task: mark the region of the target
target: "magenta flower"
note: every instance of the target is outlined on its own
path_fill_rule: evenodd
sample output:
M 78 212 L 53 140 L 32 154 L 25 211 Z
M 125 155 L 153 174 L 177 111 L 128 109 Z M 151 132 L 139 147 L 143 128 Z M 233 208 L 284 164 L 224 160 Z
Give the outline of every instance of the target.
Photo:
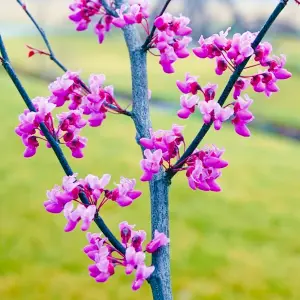
M 69 193 L 65 191 L 61 191 L 60 187 L 56 185 L 52 190 L 48 191 L 47 192 L 47 201 L 44 202 L 44 206 L 48 212 L 53 213 L 60 213 L 63 211 L 65 204 L 73 200 L 73 196 Z
M 227 167 L 228 163 L 220 158 L 224 152 L 224 150 L 221 150 L 214 146 L 210 148 L 205 148 L 202 150 L 196 150 L 193 155 L 192 154 L 186 163 L 188 166 L 187 170 L 186 175 L 188 179 L 189 186 L 194 190 L 199 189 L 203 191 L 209 191 L 218 192 L 222 190 L 216 181 L 221 175 L 220 169 Z
M 129 241 L 131 237 L 133 228 L 136 226 L 134 225 L 129 225 L 128 222 L 124 221 L 119 224 L 119 228 L 122 240 L 122 243 L 126 245 Z
M 241 97 L 237 98 L 239 99 L 234 103 L 234 118 L 232 119 L 232 123 L 235 127 L 235 129 L 236 133 L 240 135 L 245 137 L 249 137 L 251 135 L 250 131 L 247 127 L 247 124 L 254 120 L 254 117 L 252 113 L 248 110 L 250 106 L 251 106 L 253 102 L 254 101 L 247 96 L 249 95 L 245 95 L 244 99 Z
M 94 218 L 96 211 L 96 207 L 95 205 L 91 205 L 86 208 L 86 207 L 80 204 L 79 204 L 75 210 L 73 210 L 73 204 L 72 202 L 68 202 L 64 207 L 64 215 L 68 222 L 64 230 L 67 232 L 74 230 L 77 224 L 82 219 L 82 223 L 81 230 L 84 231 L 88 230 L 89 227 Z
M 114 273 L 115 272 L 114 267 L 109 258 L 110 253 L 107 246 L 103 246 L 99 248 L 99 252 L 95 254 L 95 265 L 89 266 L 90 276 L 95 278 L 96 283 L 97 282 L 106 282 Z
M 222 126 L 222 123 L 229 119 L 233 114 L 233 109 L 229 106 L 225 108 L 222 108 L 217 101 L 213 100 L 207 102 L 205 101 L 200 101 L 199 103 L 199 107 L 201 114 L 202 112 L 204 123 L 209 124 L 212 120 L 214 123 L 214 127 L 216 130 L 220 130 Z
M 190 19 L 183 16 L 177 18 L 168 13 L 164 13 L 164 14 L 156 18 L 154 23 L 156 27 L 156 33 L 152 41 L 151 45 L 155 47 L 159 50 L 161 57 L 159 62 L 163 68 L 165 73 L 174 73 L 173 63 L 180 58 L 185 58 L 189 56 L 188 46 L 192 40 L 188 35 L 190 35 L 192 31 L 188 26 Z
M 213 84 L 209 83 L 203 88 L 204 98 L 205 96 L 205 101 L 207 101 L 207 102 L 211 100 L 214 100 L 217 88 L 218 88 L 218 85 L 217 84 Z
M 191 93 L 194 95 L 196 95 L 201 88 L 197 81 L 198 80 L 198 76 L 192 76 L 188 73 L 186 73 L 184 82 L 182 82 L 178 80 L 176 82 L 178 88 L 182 93 L 187 94 Z
M 150 139 L 146 138 L 142 138 L 139 143 L 145 148 L 151 150 L 162 150 L 162 158 L 169 163 L 171 159 L 177 157 L 179 153 L 179 148 L 182 144 L 184 142 L 184 138 L 182 134 L 183 126 L 178 126 L 180 125 L 173 124 L 171 130 L 159 130 L 155 132 L 151 131 L 150 133 L 151 137 Z
M 86 176 L 86 178 L 80 183 L 84 186 L 86 193 L 92 197 L 94 201 L 98 201 L 105 188 L 109 183 L 111 178 L 111 175 L 107 174 L 104 174 L 100 180 L 97 176 L 95 176 L 90 174 Z
M 135 248 L 136 251 L 142 251 L 142 245 L 146 238 L 146 232 L 142 230 L 138 230 L 140 231 L 133 231 L 132 233 L 131 242 L 131 246 Z
M 169 244 L 170 240 L 164 233 L 161 233 L 156 230 L 155 229 L 154 235 L 154 239 L 148 243 L 146 247 L 146 251 L 149 253 L 154 253 L 159 248 L 168 244 Z
M 87 29 L 89 24 L 91 21 L 91 17 L 98 14 L 100 10 L 101 6 L 98 1 L 75 0 L 75 3 L 71 4 L 69 7 L 72 12 L 69 18 L 72 21 L 77 25 L 76 30 L 78 31 L 82 31 Z
M 146 265 L 139 265 L 137 268 L 135 280 L 133 283 L 132 288 L 135 291 L 139 289 L 146 279 L 148 279 L 153 272 L 154 272 L 155 268 L 154 266 L 147 267 Z
M 56 105 L 58 107 L 60 107 L 64 105 L 67 100 L 69 100 L 69 97 L 74 88 L 74 80 L 68 78 L 67 73 L 61 77 L 57 78 L 56 81 L 52 82 L 49 86 L 49 91 L 51 92 L 52 96 L 50 97 L 50 101 Z
M 129 206 L 136 199 L 141 196 L 142 192 L 137 190 L 135 190 L 136 180 L 134 179 L 129 179 L 122 177 L 121 178 L 120 183 L 116 185 L 118 186 L 112 192 L 112 200 L 117 202 L 121 207 Z
M 157 150 L 152 153 L 148 148 L 144 152 L 145 159 L 142 160 L 140 164 L 142 169 L 144 173 L 140 179 L 142 181 L 150 181 L 156 173 L 158 173 L 162 164 L 162 150 L 160 149 Z
M 99 44 L 102 44 L 105 38 L 105 34 L 111 30 L 111 27 L 113 23 L 113 17 L 109 15 L 106 15 L 95 25 L 94 30 L 95 34 L 98 36 L 98 40 Z
M 238 98 L 241 94 L 242 90 L 243 91 L 249 86 L 250 82 L 248 79 L 245 79 L 239 78 L 236 82 L 234 86 L 234 90 L 233 97 L 234 99 L 238 99 Z
M 181 108 L 177 113 L 178 117 L 184 119 L 190 118 L 188 117 L 195 112 L 195 108 L 197 104 L 199 101 L 199 97 L 197 96 L 193 96 L 189 97 L 188 95 L 182 95 L 180 99 L 180 102 Z
M 60 130 L 69 132 L 73 132 L 77 129 L 81 129 L 86 126 L 87 122 L 84 118 L 83 120 L 83 115 L 81 111 L 79 110 L 72 110 L 68 112 L 64 112 L 58 115 L 57 116 L 58 119 L 60 123 Z
M 78 136 L 76 137 L 70 141 L 66 143 L 66 146 L 71 150 L 72 154 L 73 157 L 77 158 L 81 158 L 84 156 L 82 150 L 84 148 L 85 148 L 87 142 L 87 138 Z
M 131 1 L 127 4 L 125 4 L 121 5 L 120 9 L 116 9 L 117 14 L 118 13 L 119 17 L 117 18 L 113 18 L 112 22 L 116 27 L 121 28 L 125 27 L 126 25 L 130 25 L 138 23 L 141 23 L 143 19 L 148 19 L 149 15 L 148 1 Z
M 125 273 L 128 275 L 130 275 L 136 267 L 143 264 L 144 266 L 145 257 L 145 253 L 141 251 L 136 252 L 135 248 L 131 246 L 126 249 L 125 260 L 126 266 Z

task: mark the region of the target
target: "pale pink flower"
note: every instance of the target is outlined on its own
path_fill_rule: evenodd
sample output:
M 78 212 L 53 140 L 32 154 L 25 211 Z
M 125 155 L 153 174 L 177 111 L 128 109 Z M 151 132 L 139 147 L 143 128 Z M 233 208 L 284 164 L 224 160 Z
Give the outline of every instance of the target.
M 112 192 L 112 200 L 117 202 L 120 206 L 124 207 L 130 205 L 136 199 L 141 196 L 142 192 L 137 190 L 135 190 L 136 180 L 134 179 L 129 179 L 122 177 L 121 178 L 120 183 L 116 185 L 118 186 Z
M 162 247 L 163 246 L 167 246 L 165 245 L 169 244 L 170 240 L 164 233 L 161 233 L 156 230 L 155 229 L 154 235 L 154 239 L 148 243 L 146 247 L 146 251 L 149 253 L 153 253 L 158 250 L 158 248 Z
M 180 99 L 180 102 L 181 108 L 177 113 L 178 117 L 184 119 L 190 118 L 189 117 L 190 115 L 195 112 L 195 108 L 197 104 L 199 101 L 199 97 L 194 95 L 190 97 L 187 95 L 182 95 Z
M 217 101 L 213 100 L 207 102 L 205 101 L 200 101 L 199 103 L 199 107 L 201 114 L 202 112 L 204 123 L 209 124 L 212 120 L 214 123 L 214 127 L 216 130 L 220 130 L 222 126 L 222 123 L 229 119 L 233 114 L 233 109 L 229 106 L 225 108 L 222 108 Z
M 144 264 L 145 258 L 145 253 L 144 253 L 140 251 L 136 251 L 134 247 L 131 246 L 126 249 L 125 260 L 126 266 L 125 273 L 128 275 L 132 273 L 135 268 L 142 264 Z
M 150 181 L 156 173 L 158 173 L 162 164 L 162 150 L 160 149 L 157 150 L 152 153 L 148 148 L 144 152 L 145 159 L 142 160 L 140 164 L 142 169 L 144 173 L 140 179 L 142 181 Z
M 148 279 L 151 275 L 154 272 L 155 268 L 154 266 L 147 267 L 146 265 L 139 265 L 137 268 L 135 280 L 133 283 L 132 288 L 134 291 L 139 289 L 146 279 Z

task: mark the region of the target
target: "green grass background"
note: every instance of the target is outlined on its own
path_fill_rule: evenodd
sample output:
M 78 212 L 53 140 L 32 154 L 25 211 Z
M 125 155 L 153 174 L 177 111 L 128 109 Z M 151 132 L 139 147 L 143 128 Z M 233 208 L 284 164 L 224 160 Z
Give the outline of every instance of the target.
M 184 174 L 177 175 L 172 185 L 170 199 L 172 262 L 172 277 L 175 299 L 183 300 L 198 299 L 221 300 L 300 300 L 300 203 L 299 198 L 300 144 L 284 138 L 273 137 L 254 131 L 251 139 L 245 139 L 236 135 L 230 125 L 221 131 L 209 133 L 204 142 L 226 148 L 225 158 L 231 163 L 224 171 L 220 182 L 224 191 L 218 194 L 190 191 Z M 0 247 L 0 299 L 32 300 L 49 299 L 79 300 L 114 299 L 122 300 L 151 299 L 151 291 L 146 283 L 139 292 L 132 292 L 130 286 L 132 278 L 125 276 L 121 269 L 106 284 L 97 284 L 88 275 L 87 266 L 90 262 L 81 250 L 86 243 L 84 234 L 78 230 L 67 234 L 62 231 L 65 223 L 64 217 L 48 214 L 44 210 L 45 191 L 60 183 L 63 173 L 51 151 L 41 146 L 36 157 L 27 160 L 22 157 L 23 145 L 13 131 L 18 122 L 17 117 L 24 107 L 20 97 L 6 74 L 0 70 L 1 130 L 0 138 L 1 148 L 0 176 L 1 180 L 0 201 L 1 242 Z M 139 166 L 140 151 L 134 140 L 135 131 L 128 117 L 110 115 L 101 128 L 84 130 L 90 141 L 83 160 L 70 159 L 71 166 L 83 177 L 90 173 L 100 176 L 104 173 L 111 173 L 115 182 L 122 176 L 138 178 L 141 173 Z M 130 91 L 129 64 L 125 49 L 118 39 L 111 39 L 101 47 L 90 37 L 53 38 L 53 46 L 58 56 L 70 68 L 76 70 L 82 68 L 84 75 L 94 72 L 106 74 L 109 82 L 114 83 L 117 91 Z M 258 96 L 254 108 L 256 114 L 273 121 L 300 127 L 299 112 L 299 75 L 295 75 L 291 80 L 279 83 L 283 91 L 270 99 Z M 169 76 L 163 74 L 153 56 L 149 61 L 150 77 L 150 86 L 155 96 L 178 104 L 179 93 L 175 89 L 175 79 L 182 78 L 185 71 L 200 75 L 204 83 L 216 80 L 209 62 L 192 59 L 177 63 L 177 74 Z M 122 209 L 112 204 L 106 205 L 102 215 L 116 234 L 119 221 L 126 220 L 150 232 L 149 217 L 149 197 L 146 183 L 137 186 L 145 192 L 131 207 Z M 29 69 L 57 71 L 45 57 L 25 58 L 24 42 L 39 47 L 38 39 L 8 39 L 8 49 L 14 64 Z M 174 115 L 154 109 L 152 112 L 154 127 L 168 129 L 174 123 L 184 124 L 187 142 L 191 140 L 202 124 L 196 118 L 183 123 Z M 278 50 L 291 55 L 291 66 L 295 66 L 299 58 L 295 45 L 299 46 L 298 42 L 286 39 L 276 42 Z M 22 78 L 24 85 L 32 97 L 48 94 L 45 82 Z M 218 77 L 218 81 L 223 87 L 224 80 Z M 92 230 L 97 231 L 93 224 Z

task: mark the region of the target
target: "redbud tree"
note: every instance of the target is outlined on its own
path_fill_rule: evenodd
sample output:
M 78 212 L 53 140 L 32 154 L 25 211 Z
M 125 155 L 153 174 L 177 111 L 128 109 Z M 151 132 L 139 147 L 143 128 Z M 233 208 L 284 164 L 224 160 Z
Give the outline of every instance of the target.
M 145 281 L 150 283 L 154 300 L 169 300 L 173 298 L 171 289 L 169 223 L 169 191 L 172 179 L 178 172 L 184 172 L 187 179 L 187 188 L 209 192 L 221 192 L 218 182 L 221 172 L 228 164 L 223 158 L 224 150 L 215 145 L 200 145 L 211 126 L 220 131 L 224 122 L 230 122 L 237 134 L 243 137 L 249 137 L 251 133 L 247 125 L 255 119 L 250 109 L 253 101 L 245 92 L 251 89 L 268 97 L 279 91 L 278 83 L 291 77 L 291 73 L 285 69 L 286 59 L 284 55 L 276 56 L 272 53 L 272 45 L 262 40 L 273 23 L 288 3 L 288 0 L 280 1 L 262 28 L 259 32 L 231 33 L 230 28 L 208 37 L 201 36 L 197 44 L 192 48 L 190 19 L 185 16 L 174 16 L 167 12 L 171 0 L 165 2 L 153 25 L 149 25 L 150 4 L 148 0 L 74 0 L 69 7 L 70 13 L 69 18 L 75 25 L 77 31 L 84 31 L 94 24 L 94 31 L 102 45 L 106 35 L 115 28 L 123 31 L 130 58 L 132 79 L 132 109 L 124 108 L 114 95 L 114 86 L 105 86 L 105 74 L 91 74 L 86 83 L 78 72 L 69 71 L 56 57 L 45 33 L 22 1 L 17 0 L 40 34 L 48 50 L 41 50 L 29 46 L 29 57 L 40 54 L 48 57 L 65 73 L 49 85 L 49 94 L 44 97 L 30 98 L 23 87 L 12 66 L 0 35 L 1 62 L 25 103 L 27 107 L 19 117 L 19 123 L 15 131 L 25 145 L 24 158 L 33 157 L 40 146 L 46 146 L 54 152 L 65 173 L 61 184 L 48 191 L 44 206 L 46 211 L 53 214 L 63 214 L 66 219 L 65 233 L 79 228 L 86 232 L 94 221 L 101 233 L 87 233 L 88 244 L 82 249 L 92 262 L 88 269 L 90 275 L 97 282 L 106 282 L 117 270 L 133 277 L 132 290 L 138 290 Z M 82 134 L 86 126 L 99 127 L 112 112 L 133 119 L 136 130 L 136 142 L 140 145 L 143 154 L 140 161 L 141 175 L 139 181 L 121 176 L 119 184 L 110 185 L 111 177 L 108 173 L 98 176 L 90 174 L 83 179 L 74 173 L 63 152 L 63 148 L 68 148 L 75 160 L 82 158 L 88 141 Z M 197 75 L 186 73 L 185 78 L 181 78 L 173 85 L 182 93 L 178 107 L 177 118 L 188 119 L 193 113 L 202 116 L 203 124 L 195 138 L 189 144 L 184 138 L 182 126 L 174 124 L 168 129 L 153 130 L 149 110 L 151 93 L 148 88 L 146 59 L 148 53 L 157 55 L 163 72 L 167 74 L 175 72 L 176 61 L 194 54 L 199 60 L 210 59 L 215 61 L 215 73 L 219 76 L 230 76 L 227 84 L 221 92 L 217 84 L 200 82 Z M 107 226 L 101 216 L 107 202 L 112 201 L 122 207 L 131 206 L 143 194 L 137 189 L 143 182 L 149 182 L 151 209 L 152 238 L 147 242 L 146 232 L 125 221 L 118 225 L 120 234 L 117 238 Z M 147 255 L 152 255 L 152 265 L 147 265 L 145 261 Z M 142 40 L 138 26 L 146 33 L 147 38 Z M 64 111 L 54 115 L 57 107 L 62 107 Z M 122 175 L 126 176 L 126 169 Z

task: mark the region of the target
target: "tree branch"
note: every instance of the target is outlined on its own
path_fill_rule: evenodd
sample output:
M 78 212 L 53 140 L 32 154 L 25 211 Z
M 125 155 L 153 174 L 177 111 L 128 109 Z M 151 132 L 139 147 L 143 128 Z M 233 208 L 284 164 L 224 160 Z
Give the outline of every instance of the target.
M 155 27 L 154 23 L 150 33 L 142 47 L 143 50 L 146 51 L 149 49 L 149 45 L 154 35 L 156 29 L 156 25 Z M 166 10 L 168 7 L 168 6 L 172 0 L 167 0 L 160 13 L 158 16 L 159 16 L 163 15 Z
M 184 153 L 174 166 L 174 169 L 180 168 L 184 163 L 187 158 L 194 152 L 209 130 L 212 125 L 212 121 L 208 124 L 204 124 L 192 142 Z M 255 39 L 252 44 L 252 48 L 255 50 L 256 48 L 262 40 L 273 23 L 285 7 L 288 1 L 289 0 L 281 0 L 279 4 L 278 4 L 273 12 L 260 31 Z M 231 76 L 218 101 L 218 102 L 222 107 L 230 94 L 236 82 L 249 61 L 251 57 L 246 58 L 236 69 Z M 170 179 L 178 172 L 172 169 L 169 169 L 167 175 L 168 178 Z
M 10 61 L 3 42 L 1 35 L 0 36 L 0 53 L 3 55 L 1 60 L 4 68 L 8 74 L 24 101 L 29 110 L 35 112 L 36 110 L 30 98 L 26 92 L 15 72 L 10 63 Z M 70 176 L 74 174 L 60 146 L 51 134 L 44 123 L 40 123 L 40 127 L 45 137 L 51 146 L 56 156 L 66 175 Z M 102 232 L 108 239 L 113 246 L 119 251 L 124 254 L 126 250 L 113 234 L 104 222 L 100 215 L 96 213 L 94 221 Z M 83 204 L 90 205 L 89 201 L 85 193 L 81 192 L 79 196 Z
M 101 0 L 101 2 L 103 6 L 108 13 L 109 14 L 112 16 L 117 17 L 118 17 L 118 15 L 115 10 L 113 10 L 106 0 Z
M 44 30 L 40 27 L 35 19 L 27 9 L 22 3 L 21 0 L 17 0 L 17 2 L 23 9 L 32 22 L 33 23 L 40 34 L 49 52 L 49 57 L 59 68 L 65 72 L 68 70 L 56 57 L 50 43 Z M 115 105 L 107 103 L 105 103 L 105 106 L 112 109 L 112 110 L 117 111 L 118 109 Z M 131 116 L 131 113 L 125 110 L 119 113 L 124 115 L 128 116 Z M 81 86 L 87 90 L 89 93 L 90 91 L 89 90 L 82 80 L 80 80 Z M 106 6 L 109 7 L 106 1 L 102 0 L 102 3 L 106 10 Z

